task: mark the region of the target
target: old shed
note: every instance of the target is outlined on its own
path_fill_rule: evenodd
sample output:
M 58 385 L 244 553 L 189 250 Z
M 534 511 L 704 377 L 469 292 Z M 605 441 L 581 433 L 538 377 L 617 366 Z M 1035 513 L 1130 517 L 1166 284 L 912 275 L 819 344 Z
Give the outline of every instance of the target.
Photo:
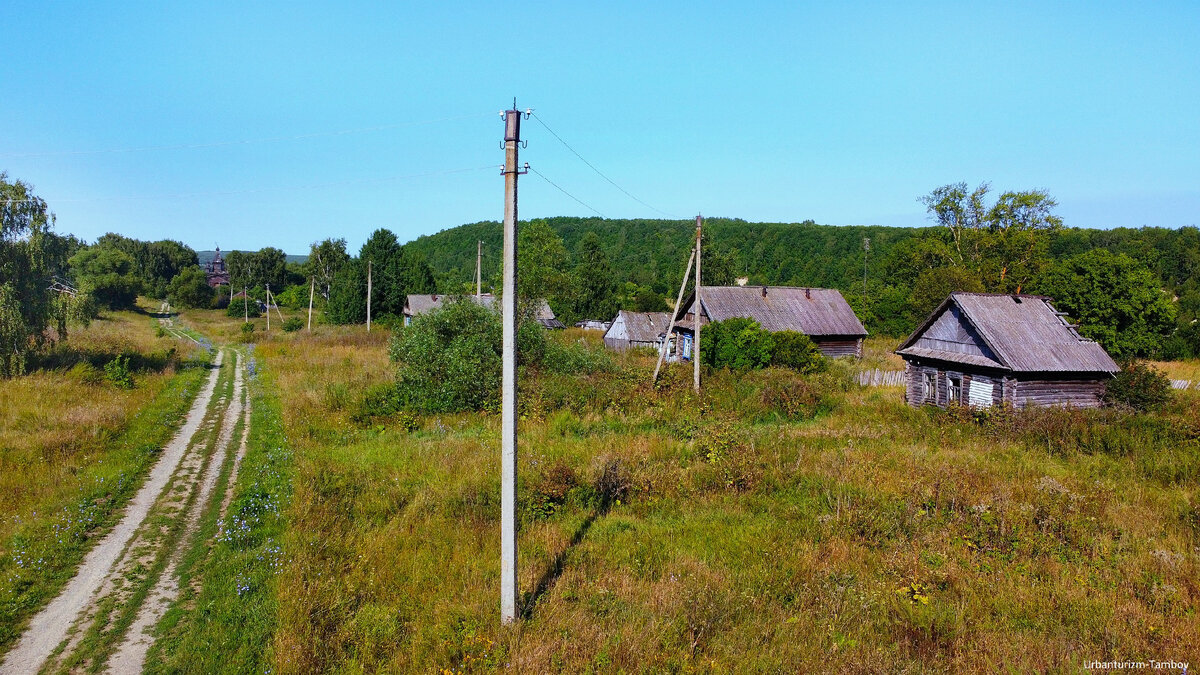
M 839 291 L 833 289 L 771 286 L 703 286 L 701 296 L 701 324 L 738 317 L 747 317 L 755 320 L 763 329 L 773 332 L 789 330 L 799 332 L 809 336 L 825 356 L 833 357 L 846 356 L 862 357 L 862 340 L 868 333 Z M 682 335 L 684 352 L 689 349 L 694 322 L 695 293 L 684 300 L 683 306 L 688 308 L 684 316 L 676 324 Z
M 404 316 L 404 325 L 409 325 L 414 317 L 438 309 L 446 303 L 460 298 L 478 303 L 490 309 L 498 310 L 497 297 L 490 293 L 479 295 L 452 296 L 435 294 L 408 294 L 403 312 Z M 556 318 L 546 300 L 542 299 L 538 301 L 536 320 L 544 327 L 560 329 L 566 326 Z
M 905 361 L 906 400 L 912 406 L 930 404 L 944 407 L 953 403 L 982 407 L 1005 403 L 1019 409 L 1029 405 L 1083 407 L 1100 407 L 1106 383 L 1120 368 L 1098 343 L 1081 336 L 1045 296 L 956 292 L 951 294 L 896 351 Z
M 611 349 L 622 351 L 634 347 L 648 347 L 658 349 L 663 336 L 670 326 L 671 314 L 666 312 L 637 312 L 621 310 L 604 335 L 605 346 Z

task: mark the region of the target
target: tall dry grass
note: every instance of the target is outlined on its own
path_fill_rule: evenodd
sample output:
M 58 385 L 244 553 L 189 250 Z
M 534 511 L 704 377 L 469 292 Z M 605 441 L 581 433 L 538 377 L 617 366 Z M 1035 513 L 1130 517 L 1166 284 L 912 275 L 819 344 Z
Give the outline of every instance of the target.
M 1198 439 L 1191 416 L 1198 403 L 1185 397 L 1159 415 L 1045 412 L 1010 420 L 910 409 L 895 388 L 860 389 L 847 383 L 844 368 L 808 379 L 775 370 L 753 374 L 709 373 L 700 398 L 690 392 L 690 369 L 673 366 L 658 389 L 647 384 L 651 358 L 626 356 L 619 372 L 588 376 L 535 375 L 523 382 L 521 409 L 519 576 L 526 616 L 515 629 L 499 626 L 499 450 L 496 417 L 480 414 L 430 416 L 412 434 L 386 420 L 359 427 L 350 420 L 364 388 L 391 378 L 381 338 L 346 330 L 270 340 L 257 351 L 278 382 L 285 433 L 295 449 L 296 476 L 278 588 L 279 623 L 272 646 L 280 672 L 488 672 L 513 667 L 528 672 L 1077 671 L 1085 660 L 1138 657 L 1197 661 L 1200 632 Z M 615 465 L 621 497 L 602 498 Z

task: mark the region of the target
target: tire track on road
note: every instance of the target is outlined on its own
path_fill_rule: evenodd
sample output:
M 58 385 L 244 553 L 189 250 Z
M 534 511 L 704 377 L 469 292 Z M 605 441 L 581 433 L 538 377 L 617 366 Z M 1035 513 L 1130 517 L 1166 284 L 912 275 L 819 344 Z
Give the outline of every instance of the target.
M 34 617 L 16 645 L 0 663 L 0 675 L 14 675 L 38 672 L 68 635 L 71 627 L 107 579 L 114 566 L 173 476 L 206 415 L 217 382 L 224 356 L 222 350 L 217 355 L 208 379 L 189 411 L 184 424 L 164 449 L 142 486 L 129 503 L 121 520 L 85 557 L 76 574 L 56 597 Z

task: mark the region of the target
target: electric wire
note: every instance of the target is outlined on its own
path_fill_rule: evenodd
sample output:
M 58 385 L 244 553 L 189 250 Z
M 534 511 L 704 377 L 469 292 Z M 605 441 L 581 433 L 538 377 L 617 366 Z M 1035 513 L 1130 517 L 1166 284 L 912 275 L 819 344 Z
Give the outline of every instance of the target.
M 535 169 L 531 165 L 528 169 L 564 194 L 583 206 L 594 212 L 602 218 L 606 217 L 598 210 L 581 200 Z
M 311 190 L 362 184 L 373 184 L 484 170 L 493 170 L 503 166 L 494 163 L 483 166 L 444 170 L 377 178 L 355 179 L 333 182 L 300 185 L 267 187 L 241 190 L 198 192 L 143 196 L 113 196 L 107 197 L 55 199 L 53 203 L 68 203 L 104 201 L 164 201 L 168 200 L 231 196 L 271 192 L 301 190 Z M 0 208 L 15 204 L 46 201 L 49 206 L 49 200 L 37 199 L 11 200 L 0 199 Z
M 673 216 L 652 206 L 629 192 L 614 181 L 602 172 L 586 159 L 551 128 L 545 122 L 541 117 L 534 112 L 530 111 L 530 116 L 537 120 L 541 125 L 565 147 L 573 154 L 598 175 L 631 199 L 659 214 L 669 218 Z
M 47 151 L 33 152 L 0 152 L 0 157 L 15 158 L 22 158 L 129 153 L 148 151 L 187 149 L 201 149 L 245 145 L 249 145 L 366 133 L 466 119 L 488 116 L 495 114 L 489 112 L 391 124 L 323 132 L 318 132 L 286 136 L 277 136 L 237 140 L 185 144 L 177 144 L 84 150 Z

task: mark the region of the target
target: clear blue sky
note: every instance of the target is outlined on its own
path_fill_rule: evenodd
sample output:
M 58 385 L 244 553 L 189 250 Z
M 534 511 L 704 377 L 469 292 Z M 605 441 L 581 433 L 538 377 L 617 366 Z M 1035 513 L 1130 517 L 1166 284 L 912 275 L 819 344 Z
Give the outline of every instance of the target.
M 346 237 L 353 252 L 377 226 L 392 229 L 402 240 L 503 214 L 499 112 L 515 96 L 600 170 L 649 205 L 673 216 L 711 215 L 770 221 L 905 225 L 927 223 L 917 197 L 946 182 L 989 180 L 998 189 L 1044 188 L 1057 198 L 1066 224 L 1091 227 L 1200 224 L 1200 2 L 860 3 L 309 3 L 57 3 L 9 1 L 3 11 L 0 170 L 33 184 L 58 215 L 58 229 L 91 240 L 109 230 L 144 239 L 177 238 L 198 249 L 279 247 L 296 254 L 327 235 Z M 522 160 L 607 217 L 659 217 L 591 171 L 532 119 Z M 521 182 L 521 218 L 593 213 L 532 174 Z

